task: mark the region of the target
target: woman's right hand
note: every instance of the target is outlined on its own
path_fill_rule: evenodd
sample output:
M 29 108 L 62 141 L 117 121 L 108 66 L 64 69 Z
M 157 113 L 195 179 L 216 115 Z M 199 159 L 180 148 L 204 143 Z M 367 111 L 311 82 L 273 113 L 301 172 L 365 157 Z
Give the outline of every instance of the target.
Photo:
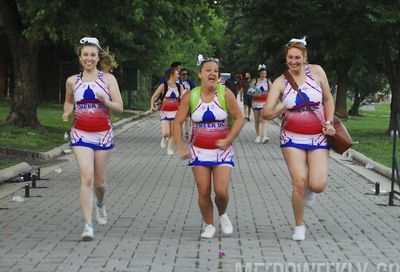
M 182 160 L 185 160 L 190 158 L 190 152 L 188 150 L 184 149 L 180 149 L 178 150 L 179 156 Z
M 64 112 L 62 116 L 62 121 L 67 122 L 69 121 L 70 114 L 68 114 Z

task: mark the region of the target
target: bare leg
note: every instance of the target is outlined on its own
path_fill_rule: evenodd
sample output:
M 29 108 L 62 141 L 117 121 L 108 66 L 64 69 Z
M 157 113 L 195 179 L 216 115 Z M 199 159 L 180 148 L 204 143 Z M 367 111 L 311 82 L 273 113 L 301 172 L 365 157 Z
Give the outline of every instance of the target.
M 260 136 L 260 110 L 253 110 L 255 121 L 255 125 L 256 135 L 257 137 Z
M 105 182 L 107 171 L 107 161 L 109 156 L 111 152 L 111 150 L 98 150 L 94 152 L 94 160 L 95 164 L 94 169 L 94 185 L 96 197 L 96 201 L 98 204 L 102 204 L 104 199 L 105 189 Z
M 201 213 L 206 224 L 213 224 L 213 204 L 211 198 L 211 168 L 202 166 L 196 166 L 192 168 L 198 191 L 198 202 L 200 209 Z
M 282 152 L 292 179 L 292 184 L 293 188 L 292 193 L 292 203 L 296 224 L 296 226 L 304 225 L 304 217 L 305 197 L 305 193 L 308 186 L 307 160 L 307 156 L 306 151 L 295 148 L 287 147 L 286 148 L 282 148 Z
M 78 164 L 80 171 L 81 175 L 80 198 L 80 203 L 84 219 L 85 224 L 92 224 L 93 196 L 93 191 L 94 169 L 94 152 L 91 148 L 79 146 L 74 146 L 73 148 L 74 154 Z
M 329 151 L 325 149 L 318 149 L 314 150 L 307 151 L 307 162 L 309 170 L 308 173 L 309 186 L 312 192 L 319 193 L 323 192 L 325 188 L 327 183 L 328 165 L 329 155 Z
M 215 193 L 215 202 L 220 216 L 225 213 L 228 205 L 229 198 L 229 194 L 228 192 L 231 173 L 231 167 L 227 166 L 219 166 L 213 168 L 214 191 Z

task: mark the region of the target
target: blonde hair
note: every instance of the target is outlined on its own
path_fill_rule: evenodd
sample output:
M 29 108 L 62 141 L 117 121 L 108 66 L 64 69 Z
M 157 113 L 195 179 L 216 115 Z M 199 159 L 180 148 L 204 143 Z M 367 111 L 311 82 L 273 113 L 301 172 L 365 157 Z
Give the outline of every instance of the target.
M 306 60 L 307 61 L 308 56 L 306 47 L 302 44 L 297 42 L 291 42 L 293 43 L 288 43 L 284 48 L 285 57 L 287 56 L 289 49 L 294 48 L 295 48 L 299 49 L 302 53 L 304 57 Z
M 109 51 L 107 47 L 106 50 L 101 49 L 97 46 L 94 44 L 87 43 L 82 45 L 78 48 L 78 57 L 81 55 L 83 47 L 90 46 L 97 48 L 98 50 L 99 60 L 97 64 L 97 69 L 104 72 L 110 72 L 118 67 L 118 64 L 113 56 Z

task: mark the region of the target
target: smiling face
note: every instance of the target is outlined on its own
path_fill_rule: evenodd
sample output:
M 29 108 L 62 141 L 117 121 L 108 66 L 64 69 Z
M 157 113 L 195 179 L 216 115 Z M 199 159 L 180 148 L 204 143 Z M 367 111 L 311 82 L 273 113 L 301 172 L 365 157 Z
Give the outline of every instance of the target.
M 209 61 L 202 64 L 201 69 L 198 75 L 201 81 L 201 85 L 206 88 L 209 89 L 215 89 L 217 85 L 218 81 L 218 64 L 212 61 Z
M 91 70 L 95 69 L 99 60 L 99 52 L 98 48 L 94 45 L 87 45 L 82 47 L 80 51 L 79 60 L 82 66 L 85 70 Z
M 262 79 L 265 79 L 267 74 L 267 71 L 266 70 L 262 70 L 257 73 L 259 73 L 259 77 Z
M 302 67 L 307 61 L 307 58 L 303 51 L 298 48 L 294 47 L 288 49 L 286 56 L 286 63 L 289 69 L 290 70 L 295 71 L 299 71 Z

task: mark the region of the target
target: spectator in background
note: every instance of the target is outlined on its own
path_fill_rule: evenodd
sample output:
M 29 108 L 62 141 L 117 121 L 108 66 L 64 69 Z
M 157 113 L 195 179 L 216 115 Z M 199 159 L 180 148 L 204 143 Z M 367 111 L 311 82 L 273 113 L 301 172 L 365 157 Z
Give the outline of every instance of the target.
M 230 78 L 229 78 L 226 80 L 224 85 L 230 90 L 232 91 L 236 99 L 238 93 L 237 82 L 236 82 L 233 74 L 231 74 Z
M 185 93 L 195 88 L 195 84 L 194 83 L 189 77 L 189 73 L 187 69 L 183 68 L 180 73 L 180 77 L 181 83 L 184 89 L 183 93 Z M 189 140 L 190 123 L 190 119 L 189 115 L 188 115 L 185 121 L 184 126 L 184 138 L 185 140 Z
M 249 122 L 250 120 L 250 116 L 252 105 L 252 96 L 247 93 L 247 92 L 250 87 L 250 83 L 251 77 L 250 73 L 246 72 L 243 75 L 243 79 L 241 83 L 240 93 L 241 93 L 244 106 L 244 113 L 245 117 Z

